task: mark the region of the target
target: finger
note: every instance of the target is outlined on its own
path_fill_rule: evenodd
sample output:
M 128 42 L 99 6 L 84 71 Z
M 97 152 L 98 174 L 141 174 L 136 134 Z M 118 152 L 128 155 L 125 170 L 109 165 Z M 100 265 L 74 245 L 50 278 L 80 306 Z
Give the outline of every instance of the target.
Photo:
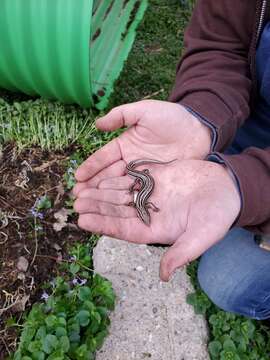
M 89 188 L 88 183 L 89 182 L 80 182 L 76 184 L 72 190 L 72 193 L 76 198 L 80 192 L 88 188 Z
M 193 230 L 188 230 L 181 235 L 178 239 L 163 256 L 161 260 L 160 267 L 160 278 L 164 281 L 168 281 L 176 269 L 181 267 L 196 259 L 210 247 L 220 240 L 222 236 L 219 237 L 215 231 L 201 229 L 201 231 Z
M 126 205 L 133 201 L 133 196 L 128 191 L 124 190 L 97 189 L 93 188 L 91 189 L 86 189 L 81 191 L 78 195 L 78 199 L 83 198 L 89 198 L 89 202 L 91 200 L 95 200 L 99 201 L 106 202 L 117 205 Z
M 96 126 L 101 130 L 106 131 L 110 131 L 115 130 L 124 126 L 131 126 L 136 124 L 140 119 L 145 111 L 145 102 L 141 101 L 141 102 L 132 103 L 119 106 L 111 110 L 108 114 L 101 118 L 97 119 Z
M 127 176 L 121 176 L 123 177 L 118 177 L 106 179 L 101 181 L 99 184 L 98 188 L 100 189 L 104 189 L 123 190 L 127 190 L 134 184 L 134 180 Z
M 106 168 L 101 171 L 91 179 L 88 182 L 89 187 L 98 187 L 101 182 L 106 179 L 121 177 L 125 174 L 126 166 L 126 165 L 125 161 L 121 160 L 119 161 L 118 161 Z
M 101 171 L 91 179 L 85 182 L 81 182 L 76 184 L 73 189 L 72 193 L 73 192 L 76 197 L 81 190 L 88 188 L 96 188 L 102 180 L 109 178 L 119 177 L 125 174 L 126 164 L 123 160 L 120 160 L 110 166 L 106 168 Z
M 82 182 L 86 181 L 90 179 L 99 172 L 121 159 L 121 153 L 119 145 L 117 139 L 114 139 L 97 151 L 86 160 L 77 170 L 75 174 L 76 181 Z
M 97 201 L 98 200 L 94 200 L 87 198 L 78 198 L 74 203 L 74 209 L 77 213 L 82 214 L 92 213 L 106 216 L 126 218 L 136 218 L 137 214 L 135 208 L 129 206 L 119 205 L 115 205 L 110 203 Z
M 79 216 L 78 224 L 80 228 L 90 232 L 98 234 L 102 234 L 113 237 L 119 239 L 141 244 L 145 244 L 153 242 L 152 233 L 138 218 L 130 218 L 126 219 L 107 216 L 103 216 L 98 214 L 84 214 Z

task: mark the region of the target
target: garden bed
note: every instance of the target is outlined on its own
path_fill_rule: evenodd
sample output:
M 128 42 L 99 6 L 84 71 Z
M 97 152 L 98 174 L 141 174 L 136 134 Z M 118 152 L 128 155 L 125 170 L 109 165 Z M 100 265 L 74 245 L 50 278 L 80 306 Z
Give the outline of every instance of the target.
M 27 146 L 29 148 L 18 154 L 12 145 L 5 146 L 0 164 L 0 280 L 0 309 L 13 304 L 17 294 L 22 299 L 27 299 L 26 310 L 30 310 L 32 304 L 42 296 L 43 292 L 42 286 L 46 280 L 51 280 L 59 271 L 59 261 L 66 258 L 68 245 L 78 241 L 83 243 L 86 239 L 85 233 L 77 231 L 76 219 L 73 215 L 69 216 L 68 226 L 58 233 L 52 228 L 55 221 L 54 214 L 63 207 L 71 209 L 68 193 L 62 194 L 63 177 L 70 164 L 68 158 L 75 148 L 71 148 L 66 152 L 43 152 L 33 146 L 38 145 L 47 149 L 64 149 L 75 143 L 83 150 L 81 157 L 85 158 L 92 152 L 112 139 L 117 134 L 99 133 L 92 125 L 98 113 L 43 100 L 34 100 L 22 95 L 5 94 L 0 94 L 0 144 L 15 140 L 16 146 L 21 149 Z M 174 80 L 176 63 L 178 62 L 183 42 L 183 31 L 190 16 L 194 1 L 164 0 L 150 0 L 146 16 L 140 27 L 136 41 L 128 61 L 116 86 L 109 108 L 125 103 L 137 101 L 143 98 L 152 98 L 160 100 L 166 100 Z M 187 298 L 197 311 L 205 316 L 209 326 L 209 350 L 212 359 L 239 359 L 238 350 L 242 359 L 257 359 L 266 360 L 270 358 L 270 336 L 269 328 L 263 322 L 251 320 L 224 312 L 215 307 L 199 287 L 197 280 L 196 263 L 189 265 L 188 274 L 192 277 L 196 292 Z M 14 306 L 0 314 L 0 359 L 4 359 L 8 352 L 14 350 L 18 339 L 13 327 L 5 331 L 5 322 L 11 317 L 22 320 L 27 311 L 15 312 Z M 54 206 L 41 211 L 45 214 L 43 219 L 36 219 L 43 228 L 38 234 L 37 256 L 32 266 L 36 246 L 34 225 L 35 221 L 33 205 L 46 194 Z M 20 255 L 28 261 L 28 268 L 26 272 L 18 270 L 17 266 Z M 25 171 L 29 180 L 26 189 L 21 188 L 25 179 Z M 224 343 L 230 353 L 224 355 Z
M 17 320 L 21 318 L 25 309 L 29 309 L 33 303 L 40 299 L 42 292 L 42 286 L 56 274 L 56 264 L 67 256 L 67 248 L 74 243 L 85 241 L 86 235 L 83 231 L 79 230 L 76 224 L 76 218 L 72 213 L 72 206 L 69 192 L 65 191 L 65 184 L 63 177 L 66 173 L 67 164 L 69 164 L 69 154 L 75 149 L 71 149 L 67 152 L 51 152 L 42 151 L 38 148 L 26 149 L 19 153 L 13 145 L 6 145 L 0 155 L 0 262 L 1 266 L 0 277 L 0 359 L 4 359 L 9 351 L 15 351 L 17 335 L 13 328 L 7 329 L 5 322 L 13 316 Z M 70 177 L 73 170 L 69 167 Z

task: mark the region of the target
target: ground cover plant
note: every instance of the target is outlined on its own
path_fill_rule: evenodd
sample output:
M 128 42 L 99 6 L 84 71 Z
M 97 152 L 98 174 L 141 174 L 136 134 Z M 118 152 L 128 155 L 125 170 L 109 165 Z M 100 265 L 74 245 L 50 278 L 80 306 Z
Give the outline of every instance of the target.
M 70 207 L 70 195 L 65 189 L 67 185 L 62 177 L 66 174 L 67 180 L 71 177 L 75 160 L 69 160 L 69 153 L 44 151 L 39 148 L 26 149 L 20 153 L 11 143 L 3 147 L 1 154 L 0 173 L 0 238 L 1 242 L 0 305 L 1 316 L 0 321 L 1 336 L 0 351 L 1 357 L 7 352 L 13 351 L 16 346 L 16 335 L 13 328 L 7 330 L 6 323 L 10 316 L 15 316 L 19 320 L 28 305 L 39 300 L 42 292 L 41 286 L 48 280 L 57 275 L 56 264 L 60 262 L 66 253 L 68 246 L 76 242 L 84 242 L 87 238 L 86 234 L 78 229 Z
M 48 150 L 62 150 L 74 144 L 78 143 L 81 139 L 90 138 L 94 141 L 94 124 L 93 120 L 95 116 L 93 111 L 81 109 L 75 106 L 66 106 L 60 103 L 47 101 L 42 99 L 20 101 L 12 101 L 10 93 L 8 99 L 0 98 L 0 143 L 6 143 L 13 140 L 19 150 L 37 144 L 40 148 Z
M 70 250 L 68 259 L 62 262 L 60 274 L 46 285 L 41 298 L 45 303 L 36 303 L 27 316 L 23 326 L 23 330 L 21 334 L 18 348 L 14 356 L 14 360 L 46 359 L 51 360 L 73 359 L 88 360 L 94 359 L 96 350 L 100 348 L 104 340 L 108 333 L 108 327 L 110 323 L 108 315 L 108 310 L 113 310 L 115 301 L 115 296 L 110 282 L 104 279 L 97 274 L 93 274 L 90 252 L 90 244 L 77 244 Z
M 69 193 L 74 183 L 74 168 L 88 155 L 117 135 L 98 132 L 94 126 L 94 121 L 100 114 L 95 109 L 83 110 L 76 106 L 66 106 L 59 103 L 2 92 L 0 99 L 0 182 L 0 360 L 4 359 L 17 349 L 17 357 L 36 358 L 28 353 L 35 350 L 37 359 L 43 359 L 42 351 L 49 357 L 55 352 L 60 352 L 60 356 L 75 356 L 67 353 L 73 350 L 69 336 L 72 327 L 68 323 L 71 317 L 69 309 L 64 308 L 65 316 L 58 324 L 53 317 L 58 310 L 58 290 L 63 285 L 67 295 L 73 290 L 76 303 L 74 328 L 82 330 L 83 336 L 77 344 L 77 359 L 94 352 L 107 332 L 108 319 L 105 310 L 111 308 L 113 296 L 109 284 L 104 282 L 110 303 L 101 305 L 95 296 L 91 305 L 80 299 L 81 293 L 89 294 L 89 290 L 80 290 L 88 287 L 92 295 L 94 287 L 92 265 L 87 262 L 87 270 L 71 259 L 74 247 L 85 245 L 89 256 L 97 238 L 79 230 L 72 209 L 72 198 Z M 188 0 L 150 0 L 144 20 L 140 26 L 135 44 L 110 101 L 109 109 L 120 104 L 150 98 L 166 100 L 174 80 L 175 69 L 183 44 L 183 30 L 190 16 L 193 2 Z M 208 321 L 210 338 L 209 351 L 213 359 L 270 359 L 269 330 L 263 323 L 249 320 L 221 311 L 215 307 L 200 289 L 195 279 L 196 264 L 192 264 L 188 271 L 194 282 L 196 292 L 188 298 L 197 312 L 203 313 Z M 95 317 L 101 318 L 100 327 L 94 335 L 104 331 L 100 337 L 86 335 L 88 315 L 79 311 L 94 311 L 101 306 L 106 308 Z M 40 323 L 36 323 L 36 312 L 40 312 Z M 47 306 L 53 303 L 50 312 L 46 313 Z M 33 303 L 39 304 L 31 310 Z M 21 331 L 23 324 L 25 333 Z
M 196 261 L 189 265 L 187 271 L 195 288 L 195 292 L 188 295 L 187 300 L 193 306 L 196 313 L 204 315 L 208 322 L 210 339 L 208 348 L 211 359 L 216 360 L 268 360 L 270 357 L 270 334 L 269 325 L 261 321 L 252 320 L 230 313 L 221 310 L 215 306 L 201 289 L 197 280 L 197 270 L 198 262 Z

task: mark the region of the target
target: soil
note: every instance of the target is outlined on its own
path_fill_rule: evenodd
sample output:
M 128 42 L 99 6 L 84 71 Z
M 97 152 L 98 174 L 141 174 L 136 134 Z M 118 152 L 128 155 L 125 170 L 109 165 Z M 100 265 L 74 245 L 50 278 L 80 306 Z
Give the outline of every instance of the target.
M 70 198 L 70 194 L 64 189 L 63 178 L 66 168 L 69 152 L 61 153 L 45 152 L 37 148 L 27 149 L 18 154 L 14 145 L 8 144 L 0 154 L 0 360 L 5 359 L 8 354 L 15 350 L 17 338 L 14 328 L 7 329 L 6 322 L 11 316 L 19 321 L 25 311 L 30 308 L 33 303 L 40 299 L 43 284 L 55 275 L 57 263 L 67 256 L 67 248 L 71 243 L 85 241 L 86 234 L 76 226 L 76 215 L 69 216 L 67 224 L 61 231 L 57 231 L 52 227 L 57 220 L 53 215 L 63 208 L 67 208 L 67 202 Z M 38 219 L 38 226 L 43 229 L 35 230 L 33 215 L 30 211 L 37 199 L 45 195 L 50 199 L 53 205 L 50 209 L 43 211 L 44 219 Z

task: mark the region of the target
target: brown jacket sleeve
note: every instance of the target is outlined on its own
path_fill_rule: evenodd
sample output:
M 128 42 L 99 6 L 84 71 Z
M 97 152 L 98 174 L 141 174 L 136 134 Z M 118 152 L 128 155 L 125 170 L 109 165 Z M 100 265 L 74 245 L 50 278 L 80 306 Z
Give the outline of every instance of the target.
M 250 97 L 252 82 L 251 82 L 248 58 L 249 49 L 256 22 L 255 16 L 256 10 L 256 1 L 236 0 L 198 0 L 189 26 L 186 31 L 184 43 L 186 50 L 178 66 L 175 86 L 170 97 L 171 101 L 180 103 L 199 115 L 214 128 L 217 137 L 214 147 L 215 153 L 226 165 L 230 167 L 236 178 L 242 196 L 242 209 L 235 225 L 248 227 L 249 229 L 259 233 L 270 234 L 270 148 L 262 150 L 254 148 L 250 148 L 238 155 L 225 155 L 221 153 L 232 141 L 237 130 L 248 117 L 250 110 Z
M 214 0 L 198 0 L 190 23 L 185 33 L 184 44 L 186 50 L 178 66 L 176 82 L 170 98 L 171 101 L 183 104 L 207 119 L 215 128 L 218 134 L 214 150 L 224 150 L 234 138 L 237 128 L 240 127 L 249 114 L 249 107 L 251 88 L 248 54 L 255 22 L 255 16 L 256 0 L 224 0 L 220 1 Z

